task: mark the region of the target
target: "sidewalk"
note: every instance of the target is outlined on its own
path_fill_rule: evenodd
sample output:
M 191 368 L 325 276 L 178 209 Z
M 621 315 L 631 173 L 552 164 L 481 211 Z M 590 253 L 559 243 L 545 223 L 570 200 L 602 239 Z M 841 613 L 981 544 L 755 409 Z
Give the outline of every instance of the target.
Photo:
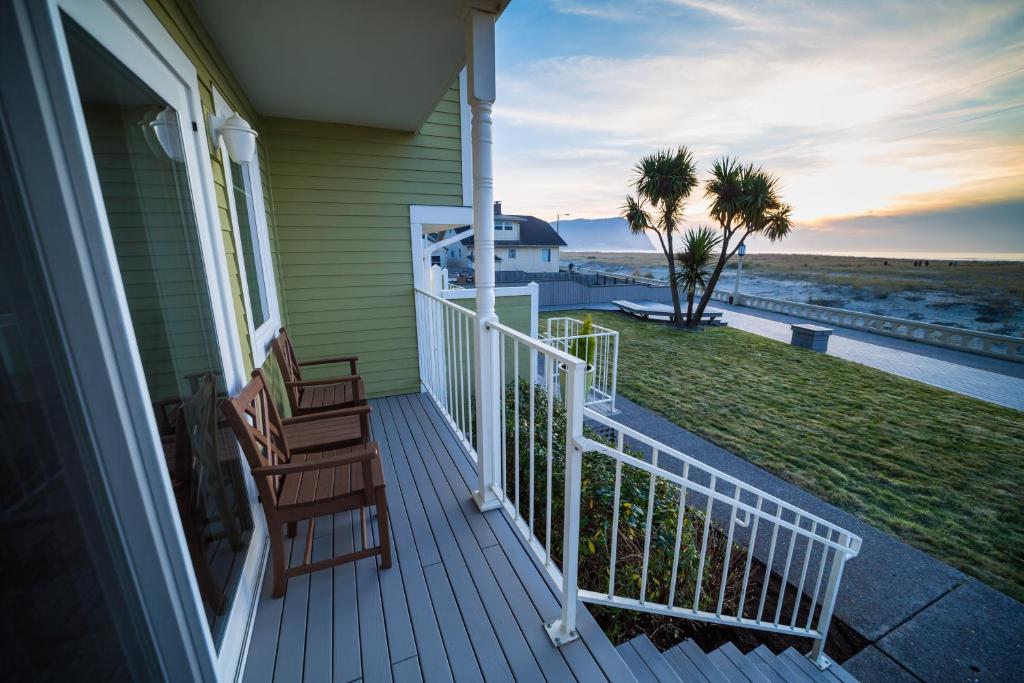
M 1024 364 L 856 330 L 835 327 L 829 342 L 828 354 L 931 385 L 995 404 L 1024 411 Z M 735 328 L 788 343 L 791 337 L 790 324 L 813 322 L 804 319 L 713 302 L 710 306 L 724 311 L 723 321 Z M 618 310 L 610 304 L 595 304 L 590 306 L 558 307 L 563 310 L 586 308 L 598 310 Z
M 865 683 L 876 681 L 1012 681 L 1024 668 L 1024 605 L 948 565 L 864 523 L 833 506 L 697 436 L 653 412 L 619 396 L 616 402 L 622 413 L 612 418 L 718 469 L 862 536 L 862 552 L 846 566 L 835 615 L 872 644 L 842 665 Z

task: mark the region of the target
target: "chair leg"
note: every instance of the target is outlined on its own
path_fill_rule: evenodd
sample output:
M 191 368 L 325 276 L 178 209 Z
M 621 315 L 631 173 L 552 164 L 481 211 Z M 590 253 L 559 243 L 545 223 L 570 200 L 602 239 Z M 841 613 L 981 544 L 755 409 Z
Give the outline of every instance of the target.
M 287 522 L 288 534 L 288 538 L 295 538 L 297 534 L 297 522 Z
M 268 530 L 271 547 L 271 556 L 273 576 L 272 591 L 272 597 L 276 599 L 284 596 L 286 590 L 285 575 L 286 567 L 285 546 L 281 524 L 275 523 L 270 525 Z
M 387 505 L 384 487 L 378 487 L 376 494 L 376 500 L 377 518 L 381 551 L 380 567 L 388 570 L 391 566 L 391 546 Z

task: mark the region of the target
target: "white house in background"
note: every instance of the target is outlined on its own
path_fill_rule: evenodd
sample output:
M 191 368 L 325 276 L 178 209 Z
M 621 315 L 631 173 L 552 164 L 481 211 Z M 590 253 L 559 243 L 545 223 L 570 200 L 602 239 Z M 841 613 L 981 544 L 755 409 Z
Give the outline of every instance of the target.
M 530 273 L 555 272 L 559 271 L 559 249 L 568 245 L 549 223 L 534 216 L 506 214 L 502 213 L 501 202 L 494 202 L 495 270 L 500 271 L 520 271 Z M 469 237 L 451 246 L 462 254 L 468 248 L 468 257 L 472 259 L 474 243 L 473 237 Z M 453 254 L 449 253 L 447 258 L 453 261 Z

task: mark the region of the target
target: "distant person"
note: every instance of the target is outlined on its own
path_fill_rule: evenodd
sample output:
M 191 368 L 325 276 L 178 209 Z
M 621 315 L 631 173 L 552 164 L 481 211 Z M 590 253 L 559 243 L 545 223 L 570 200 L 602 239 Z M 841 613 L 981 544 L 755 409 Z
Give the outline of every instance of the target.
M 574 269 L 574 263 L 572 262 L 570 262 L 568 268 L 568 270 L 570 274 L 573 273 Z
M 888 260 L 885 260 L 884 262 L 884 266 L 889 266 L 889 264 Z
M 924 261 L 924 266 L 927 267 L 928 267 L 930 262 L 927 260 Z

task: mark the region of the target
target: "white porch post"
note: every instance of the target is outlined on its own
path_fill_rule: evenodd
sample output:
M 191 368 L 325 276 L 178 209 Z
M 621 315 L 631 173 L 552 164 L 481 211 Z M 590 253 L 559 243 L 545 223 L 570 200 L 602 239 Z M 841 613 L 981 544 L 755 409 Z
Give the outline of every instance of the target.
M 466 34 L 468 99 L 472 114 L 473 220 L 475 251 L 476 321 L 475 336 L 476 372 L 474 377 L 477 398 L 476 425 L 479 483 L 474 495 L 478 507 L 483 511 L 496 508 L 500 505 L 497 480 L 497 465 L 500 454 L 500 422 L 504 417 L 500 415 L 499 334 L 488 324 L 496 322 L 494 283 L 494 231 L 491 112 L 495 96 L 494 14 L 471 8 L 467 17 Z

